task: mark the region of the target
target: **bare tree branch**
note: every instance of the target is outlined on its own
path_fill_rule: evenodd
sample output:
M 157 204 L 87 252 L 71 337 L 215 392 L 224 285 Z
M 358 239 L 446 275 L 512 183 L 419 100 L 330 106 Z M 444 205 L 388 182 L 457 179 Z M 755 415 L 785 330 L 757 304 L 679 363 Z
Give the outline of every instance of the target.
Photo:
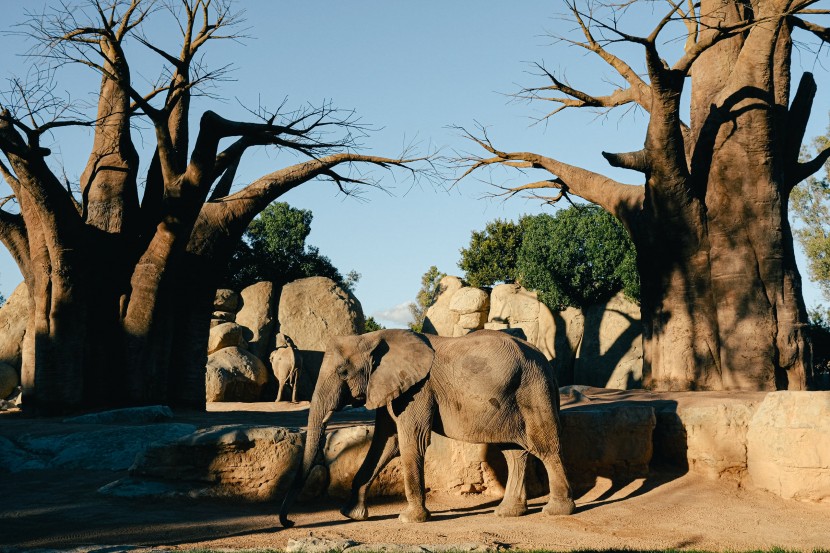
M 521 186 L 505 189 L 508 196 L 530 189 L 549 188 L 564 189 L 588 201 L 598 204 L 625 223 L 629 222 L 630 217 L 640 211 L 644 195 L 644 187 L 623 184 L 607 177 L 545 156 L 528 152 L 506 152 L 496 149 L 488 138 L 485 130 L 481 129 L 481 137 L 477 137 L 463 128 L 459 128 L 463 135 L 491 154 L 491 157 L 473 156 L 461 157 L 455 161 L 460 165 L 466 165 L 467 169 L 458 180 L 461 180 L 473 172 L 489 166 L 505 166 L 523 169 L 528 168 L 543 169 L 556 176 L 553 180 L 539 181 Z

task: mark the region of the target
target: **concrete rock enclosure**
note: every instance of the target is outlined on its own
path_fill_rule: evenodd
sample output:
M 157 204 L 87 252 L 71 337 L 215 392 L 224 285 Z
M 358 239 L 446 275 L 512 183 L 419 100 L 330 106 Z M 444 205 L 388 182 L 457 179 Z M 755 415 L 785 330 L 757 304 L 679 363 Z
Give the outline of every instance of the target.
M 660 473 L 660 480 L 687 472 L 747 488 L 762 489 L 785 498 L 815 502 L 830 502 L 830 392 L 788 392 L 727 394 L 722 392 L 665 393 L 623 392 L 583 387 L 566 387 L 561 390 L 564 408 L 561 415 L 564 464 L 577 498 L 603 479 L 622 487 L 637 479 L 649 479 Z M 151 447 L 134 462 L 130 481 L 110 485 L 105 492 L 127 495 L 158 493 L 239 497 L 258 501 L 273 500 L 285 490 L 301 459 L 304 434 L 277 427 L 232 426 L 211 428 Z M 494 446 L 461 443 L 433 434 L 425 462 L 426 486 L 434 491 L 502 496 L 507 469 L 500 453 Z M 307 500 L 324 493 L 344 498 L 372 440 L 373 426 L 359 425 L 330 431 L 304 495 Z M 369 493 L 375 496 L 402 496 L 403 486 L 398 459 L 391 462 L 380 474 Z M 528 491 L 532 496 L 546 493 L 545 471 L 534 461 L 528 471 Z
M 427 310 L 423 328 L 423 332 L 446 336 L 460 336 L 482 328 L 497 330 L 515 329 L 516 334 L 538 347 L 554 365 L 560 385 L 578 384 L 604 388 L 625 389 L 640 388 L 642 381 L 642 360 L 643 356 L 639 307 L 619 293 L 604 304 L 590 306 L 583 310 L 574 308 L 553 312 L 539 300 L 536 292 L 528 290 L 515 283 L 496 285 L 489 294 L 483 289 L 466 286 L 459 277 L 446 276 L 439 283 L 439 295 L 435 303 Z
M 328 341 L 333 336 L 358 334 L 364 331 L 364 318 L 360 302 L 349 292 L 330 279 L 323 277 L 311 277 L 291 282 L 278 291 L 271 282 L 260 282 L 247 287 L 239 293 L 225 289 L 217 290 L 208 346 L 207 381 L 207 401 L 243 401 L 250 402 L 275 398 L 277 389 L 274 376 L 268 364 L 269 355 L 277 346 L 275 338 L 278 331 L 290 337 L 303 359 L 303 370 L 300 374 L 297 399 L 310 399 Z

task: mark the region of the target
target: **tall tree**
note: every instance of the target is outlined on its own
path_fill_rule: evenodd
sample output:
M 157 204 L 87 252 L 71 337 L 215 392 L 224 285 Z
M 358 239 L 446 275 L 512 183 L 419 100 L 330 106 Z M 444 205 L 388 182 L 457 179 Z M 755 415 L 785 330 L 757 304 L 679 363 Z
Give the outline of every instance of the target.
M 808 261 L 808 270 L 813 281 L 818 284 L 825 299 L 830 301 L 830 184 L 825 168 L 825 175 L 820 178 L 810 177 L 802 185 L 795 187 L 791 194 L 792 212 L 796 220 L 800 222 L 801 226 L 795 230 L 795 235 L 801 244 Z M 821 151 L 830 144 L 830 136 L 817 137 L 813 144 Z
M 421 287 L 416 296 L 416 301 L 409 304 L 409 309 L 412 316 L 413 320 L 409 325 L 410 329 L 419 332 L 422 330 L 427 310 L 432 305 L 433 305 L 442 291 L 440 284 L 441 279 L 447 275 L 439 271 L 436 266 L 432 266 L 422 275 L 421 282 Z
M 517 256 L 522 243 L 523 235 L 523 222 L 525 217 L 516 222 L 505 220 L 497 219 L 486 224 L 485 229 L 481 231 L 473 231 L 469 247 L 460 249 L 461 258 L 457 266 L 465 271 L 465 278 L 473 287 L 491 286 L 496 283 L 517 279 L 516 268 Z
M 100 78 L 96 115 L 91 119 L 72 118 L 67 102 L 49 93 L 54 87 L 42 79 L 30 87 L 17 80 L 0 107 L 0 170 L 19 204 L 19 213 L 0 209 L 0 237 L 15 258 L 31 294 L 30 322 L 26 337 L 22 375 L 26 409 L 54 412 L 105 403 L 134 404 L 163 402 L 195 406 L 204 405 L 204 375 L 208 322 L 216 280 L 232 249 L 253 217 L 286 191 L 318 177 L 331 180 L 344 191 L 365 181 L 348 177 L 341 169 L 360 162 L 386 168 L 405 165 L 410 160 L 359 154 L 354 151 L 355 141 L 366 129 L 328 104 L 291 112 L 258 110 L 259 122 L 232 121 L 208 110 L 201 114 L 194 129 L 190 129 L 192 98 L 207 82 L 222 76 L 223 70 L 208 70 L 201 60 L 204 47 L 213 40 L 235 38 L 239 21 L 227 0 L 187 0 L 165 3 L 142 0 L 91 0 L 80 6 L 59 2 L 56 8 L 33 15 L 27 25 L 29 35 L 41 44 L 33 64 L 76 62 L 94 69 Z M 43 136 L 74 124 L 94 126 L 92 150 L 80 180 L 78 198 L 47 161 L 51 151 L 41 144 Z M 244 154 L 255 145 L 293 151 L 308 160 L 271 172 L 236 190 L 232 184 Z M 125 46 L 128 39 L 144 45 L 164 65 L 157 85 L 150 90 L 138 90 Z M 168 52 L 141 31 L 166 14 L 181 31 L 180 49 Z M 150 124 L 156 143 L 144 178 L 139 175 L 140 159 L 133 140 L 133 128 L 140 120 Z
M 811 372 L 810 345 L 805 330 L 807 318 L 787 215 L 790 193 L 795 185 L 819 169 L 830 154 L 829 148 L 807 162 L 798 159 L 816 88 L 812 74 L 804 73 L 790 104 L 791 55 L 794 31 L 807 31 L 826 41 L 830 31 L 805 18 L 826 11 L 813 7 L 817 0 L 667 0 L 666 11 L 647 36 L 635 36 L 621 27 L 631 9 L 639 24 L 654 13 L 654 2 L 567 2 L 577 35 L 562 37 L 565 41 L 598 57 L 621 76 L 623 86 L 603 95 L 579 89 L 539 64 L 547 83 L 523 91 L 522 96 L 558 105 L 550 115 L 566 109 L 607 109 L 631 105 L 647 113 L 648 124 L 643 147 L 635 152 L 602 154 L 611 165 L 642 173 L 642 184 L 626 184 L 546 155 L 499 150 L 484 132 L 469 136 L 487 153 L 467 157 L 468 172 L 495 166 L 545 169 L 553 178 L 505 189 L 498 194 L 514 195 L 524 190 L 558 189 L 557 196 L 539 196 L 550 203 L 567 194 L 578 195 L 614 214 L 628 231 L 637 250 L 644 332 L 644 383 L 656 389 L 719 389 L 742 390 L 805 389 Z M 662 52 L 680 30 L 685 28 L 685 47 L 666 61 Z M 644 73 L 624 59 L 636 48 L 643 52 Z M 689 121 L 683 121 L 681 100 L 690 98 Z M 687 79 L 691 81 L 691 92 L 684 96 Z
M 636 269 L 636 255 L 632 244 L 621 225 L 609 214 L 596 206 L 572 206 L 553 215 L 543 214 L 523 218 L 524 236 L 517 258 L 516 270 L 520 281 L 524 287 L 538 291 L 540 300 L 553 310 L 561 310 L 568 306 L 584 308 L 590 305 L 606 301 L 621 289 L 632 300 L 639 301 L 639 280 Z

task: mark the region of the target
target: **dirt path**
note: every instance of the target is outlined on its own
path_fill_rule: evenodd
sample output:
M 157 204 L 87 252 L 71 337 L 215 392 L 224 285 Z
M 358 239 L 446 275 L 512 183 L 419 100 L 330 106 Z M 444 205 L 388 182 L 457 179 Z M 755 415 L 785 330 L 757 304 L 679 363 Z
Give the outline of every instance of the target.
M 143 500 L 103 497 L 94 490 L 124 475 L 119 472 L 38 470 L 0 476 L 0 549 L 67 548 L 92 544 L 127 544 L 164 546 L 175 550 L 205 546 L 221 548 L 283 548 L 289 540 L 309 536 L 351 539 L 363 543 L 448 544 L 470 542 L 536 549 L 675 548 L 681 549 L 738 550 L 778 547 L 803 550 L 830 549 L 830 505 L 805 504 L 695 476 L 657 475 L 613 490 L 609 481 L 600 478 L 595 488 L 577 500 L 577 511 L 573 516 L 550 518 L 539 513 L 544 499 L 532 500 L 530 515 L 516 519 L 499 519 L 491 513 L 498 499 L 473 495 L 431 494 L 427 501 L 434 520 L 420 525 L 403 525 L 396 519 L 403 502 L 370 503 L 370 521 L 352 522 L 341 518 L 333 501 L 302 506 L 293 517 L 298 526 L 281 530 L 276 515 L 277 505 L 231 503 L 212 500 Z M 208 425 L 243 421 L 304 426 L 304 412 L 283 413 L 276 422 L 274 413 L 237 413 L 209 413 L 183 416 L 182 420 Z M 60 421 L 35 421 L 3 416 L 0 420 L 0 436 L 24 432 L 47 432 Z M 346 412 L 346 419 L 362 422 L 363 414 Z

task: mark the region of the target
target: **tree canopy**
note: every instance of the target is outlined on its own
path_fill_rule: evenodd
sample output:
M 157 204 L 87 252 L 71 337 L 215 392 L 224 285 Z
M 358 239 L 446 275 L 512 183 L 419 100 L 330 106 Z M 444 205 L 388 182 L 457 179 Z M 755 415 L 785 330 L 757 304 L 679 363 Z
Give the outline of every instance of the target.
M 461 258 L 458 265 L 465 273 L 465 279 L 474 287 L 492 286 L 494 283 L 515 280 L 517 276 L 516 271 L 517 258 L 523 239 L 523 219 L 518 222 L 507 220 L 496 219 L 488 223 L 483 231 L 473 231 L 469 246 L 460 250 Z
M 825 300 L 830 301 L 830 181 L 828 181 L 827 166 L 823 176 L 811 177 L 792 190 L 791 197 L 791 210 L 796 220 L 802 224 L 793 231 L 803 248 L 808 261 L 808 271 L 812 280 L 818 285 Z M 826 135 L 814 139 L 814 146 L 820 151 L 830 145 L 830 136 Z
M 354 270 L 345 277 L 318 248 L 306 244 L 306 240 L 311 231 L 313 215 L 311 210 L 294 208 L 284 202 L 275 202 L 262 211 L 251 223 L 238 243 L 228 264 L 227 277 L 229 287 L 238 290 L 259 281 L 272 281 L 278 289 L 296 279 L 314 276 L 325 276 L 350 289 L 360 277 Z
M 522 285 L 538 291 L 540 300 L 553 310 L 562 309 L 568 306 L 583 307 L 605 301 L 621 289 L 632 300 L 639 301 L 639 278 L 636 268 L 636 255 L 632 242 L 620 224 L 609 214 L 597 206 L 574 206 L 557 212 L 553 215 L 544 214 L 523 218 L 524 237 L 517 258 L 516 270 Z
M 570 306 L 583 307 L 604 301 L 621 289 L 632 300 L 639 301 L 639 278 L 636 267 L 636 253 L 628 235 L 615 218 L 597 206 L 583 205 L 557 211 L 555 215 L 544 214 L 523 216 L 518 222 L 497 219 L 487 224 L 483 231 L 473 231 L 469 248 L 462 249 L 459 267 L 465 270 L 465 279 L 473 286 L 483 287 L 510 280 L 517 281 L 527 288 L 538 291 L 540 300 L 552 309 L 557 310 Z
M 440 281 L 446 274 L 439 271 L 436 266 L 431 266 L 424 274 L 421 279 L 421 287 L 417 293 L 415 302 L 410 303 L 409 307 L 413 320 L 409 325 L 409 328 L 419 333 L 422 329 L 427 309 L 436 301 L 441 292 Z

